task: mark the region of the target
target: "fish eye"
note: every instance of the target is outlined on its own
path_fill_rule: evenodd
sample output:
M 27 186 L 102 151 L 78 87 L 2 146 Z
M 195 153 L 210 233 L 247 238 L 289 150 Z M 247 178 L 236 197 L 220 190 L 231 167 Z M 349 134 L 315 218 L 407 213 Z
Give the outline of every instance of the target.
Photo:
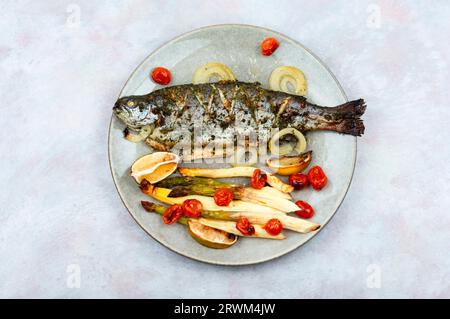
M 135 102 L 130 100 L 130 101 L 127 102 L 127 106 L 130 107 L 134 107 L 135 106 Z

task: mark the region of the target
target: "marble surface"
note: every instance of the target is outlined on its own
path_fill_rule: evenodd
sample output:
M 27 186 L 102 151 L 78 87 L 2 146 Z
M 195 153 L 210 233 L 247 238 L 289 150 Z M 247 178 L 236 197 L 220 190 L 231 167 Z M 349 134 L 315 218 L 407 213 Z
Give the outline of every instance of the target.
M 450 6 L 447 1 L 324 1 L 215 1 L 72 1 L 3 1 L 0 5 L 0 95 L 1 99 L 0 182 L 0 297 L 79 298 L 100 297 L 193 298 L 389 298 L 450 298 L 450 187 L 449 68 Z M 342 206 L 327 227 L 305 246 L 277 260 L 255 266 L 235 267 L 215 266 L 193 261 L 170 251 L 146 235 L 127 213 L 114 187 L 108 166 L 107 135 L 112 105 L 129 74 L 153 49 L 179 34 L 199 27 L 220 23 L 239 23 L 259 25 L 277 30 L 299 41 L 316 53 L 334 72 L 350 98 L 364 97 L 369 105 L 365 116 L 366 134 L 359 139 L 357 165 L 352 185 Z

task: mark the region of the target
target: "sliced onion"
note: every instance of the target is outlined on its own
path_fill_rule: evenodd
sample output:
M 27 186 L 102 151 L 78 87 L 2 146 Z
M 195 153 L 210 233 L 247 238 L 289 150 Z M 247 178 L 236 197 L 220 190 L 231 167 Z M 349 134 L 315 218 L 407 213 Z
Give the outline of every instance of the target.
M 139 132 L 135 133 L 126 128 L 123 133 L 124 133 L 124 137 L 129 141 L 136 143 L 140 142 L 146 139 L 152 132 L 153 126 L 151 125 L 147 126 L 145 126 L 141 128 Z
M 232 159 L 231 165 L 235 167 L 244 166 L 252 166 L 256 164 L 258 159 L 258 155 L 257 150 L 256 148 L 249 148 L 247 151 L 244 147 L 239 147 L 235 149 Z M 246 155 L 248 152 L 249 156 L 248 160 L 246 159 Z
M 269 142 L 269 149 L 271 153 L 277 156 L 281 156 L 289 154 L 290 152 L 294 150 L 298 153 L 302 153 L 306 148 L 307 145 L 306 140 L 303 134 L 294 128 L 285 128 L 278 132 L 273 135 Z M 280 139 L 286 135 L 293 135 L 297 138 L 297 142 L 294 148 L 291 144 L 279 145 Z
M 304 96 L 307 90 L 307 83 L 304 75 L 302 71 L 295 67 L 291 66 L 282 66 L 273 70 L 270 76 L 269 81 L 269 85 L 272 90 L 277 91 L 281 91 L 287 93 Z M 289 83 L 294 90 L 293 91 L 289 89 Z
M 235 81 L 236 79 L 230 68 L 229 68 L 224 64 L 216 62 L 210 62 L 200 66 L 194 73 L 193 80 L 193 84 L 208 83 L 212 77 L 216 77 L 223 81 Z

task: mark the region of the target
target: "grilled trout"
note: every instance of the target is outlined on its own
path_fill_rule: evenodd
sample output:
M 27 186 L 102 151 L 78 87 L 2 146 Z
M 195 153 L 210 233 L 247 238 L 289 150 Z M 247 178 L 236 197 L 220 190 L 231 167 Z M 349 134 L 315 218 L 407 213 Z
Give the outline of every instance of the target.
M 225 143 L 233 142 L 237 136 L 247 136 L 254 133 L 258 134 L 259 140 L 268 140 L 273 129 L 291 127 L 303 132 L 318 130 L 327 130 L 357 136 L 361 136 L 364 132 L 364 125 L 361 119 L 366 107 L 363 99 L 351 101 L 335 107 L 318 106 L 307 101 L 304 97 L 292 95 L 282 92 L 267 90 L 261 87 L 260 83 L 249 83 L 230 81 L 224 81 L 215 83 L 179 85 L 156 90 L 146 95 L 138 96 L 128 96 L 118 99 L 113 109 L 114 114 L 127 126 L 126 132 L 132 131 L 138 134 L 145 133 L 147 143 L 157 150 L 168 151 L 178 143 L 182 143 L 186 138 L 190 142 L 205 145 L 212 142 Z

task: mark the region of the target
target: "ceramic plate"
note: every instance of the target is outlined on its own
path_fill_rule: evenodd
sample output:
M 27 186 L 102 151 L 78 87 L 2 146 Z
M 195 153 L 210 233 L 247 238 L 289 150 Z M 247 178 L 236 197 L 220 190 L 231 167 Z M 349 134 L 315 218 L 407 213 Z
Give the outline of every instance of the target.
M 219 25 L 199 29 L 177 37 L 150 54 L 131 75 L 121 92 L 120 96 L 145 94 L 159 87 L 149 79 L 149 73 L 155 66 L 165 66 L 171 70 L 173 76 L 172 85 L 191 83 L 193 73 L 198 66 L 211 61 L 217 61 L 228 65 L 239 80 L 249 82 L 259 81 L 263 87 L 267 87 L 269 75 L 274 68 L 283 65 L 291 65 L 300 68 L 304 73 L 308 82 L 307 98 L 315 104 L 333 106 L 346 102 L 346 97 L 336 78 L 318 58 L 299 43 L 279 33 L 264 28 L 242 25 Z M 231 248 L 220 250 L 210 249 L 200 245 L 190 237 L 183 225 L 166 226 L 159 215 L 146 213 L 140 204 L 141 200 L 152 200 L 141 193 L 137 185 L 129 175 L 130 167 L 134 160 L 153 151 L 143 143 L 136 144 L 125 140 L 122 133 L 124 127 L 114 116 L 111 121 L 109 136 L 109 158 L 113 179 L 122 200 L 132 216 L 141 227 L 156 240 L 170 249 L 185 256 L 204 262 L 227 265 L 239 265 L 259 263 L 279 257 L 299 247 L 315 236 L 317 232 L 306 234 L 285 231 L 287 239 L 279 241 L 275 240 L 242 238 Z M 308 146 L 314 152 L 313 163 L 323 167 L 329 178 L 328 186 L 319 192 L 308 189 L 293 194 L 295 200 L 300 199 L 307 201 L 315 208 L 316 214 L 311 220 L 322 225 L 320 232 L 337 210 L 343 200 L 351 182 L 356 156 L 356 137 L 330 132 L 314 132 L 307 134 Z M 259 49 L 261 41 L 267 37 L 277 37 L 281 44 L 278 50 L 270 57 L 261 56 Z

